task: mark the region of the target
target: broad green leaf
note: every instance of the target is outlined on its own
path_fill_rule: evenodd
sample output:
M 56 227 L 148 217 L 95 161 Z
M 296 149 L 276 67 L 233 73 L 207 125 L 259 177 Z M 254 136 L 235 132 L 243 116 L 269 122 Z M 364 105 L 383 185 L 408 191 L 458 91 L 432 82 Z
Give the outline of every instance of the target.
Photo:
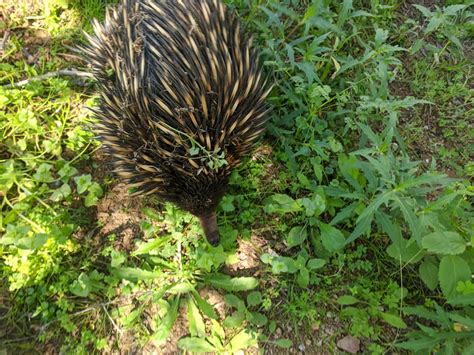
M 245 307 L 243 300 L 242 300 L 237 296 L 233 294 L 226 294 L 224 297 L 225 303 L 231 307 L 238 309 L 241 309 L 243 305 Z
M 92 286 L 90 278 L 85 274 L 81 273 L 78 278 L 78 279 L 73 282 L 70 287 L 70 291 L 75 295 L 81 297 L 87 297 L 92 290 Z
M 363 234 L 369 232 L 372 222 L 373 218 L 373 214 L 369 215 L 366 215 L 364 218 L 357 221 L 356 227 L 349 237 L 345 242 L 345 245 L 349 244 L 356 240 L 358 238 Z
M 349 295 L 343 295 L 337 299 L 337 303 L 341 305 L 351 305 L 360 302 L 358 299 L 353 296 Z
M 274 212 L 283 213 L 287 213 L 300 211 L 301 207 L 298 202 L 289 196 L 284 194 L 276 194 L 267 199 L 265 210 L 268 213 L 276 213 Z
M 430 18 L 432 15 L 431 11 L 429 9 L 422 5 L 416 4 L 412 5 L 421 12 L 425 17 Z
M 382 212 L 376 212 L 375 217 L 377 222 L 385 233 L 387 233 L 393 243 L 398 246 L 401 246 L 402 236 L 401 228 L 397 221 L 391 221 L 389 216 Z
M 126 316 L 121 318 L 120 320 L 124 327 L 129 328 L 131 328 L 134 324 L 135 322 L 142 313 L 143 311 L 143 309 L 141 307 L 136 309 L 131 312 Z
M 225 332 L 223 328 L 219 322 L 213 319 L 211 321 L 212 325 L 211 330 L 212 336 L 219 339 L 223 341 L 225 338 Z M 215 344 L 214 341 L 213 344 Z
M 113 268 L 117 268 L 121 265 L 126 261 L 126 256 L 122 253 L 114 249 L 114 250 L 111 251 L 111 267 Z
M 356 156 L 352 155 L 348 156 L 342 154 L 338 156 L 338 163 L 340 171 L 343 176 L 350 185 L 355 189 L 360 192 L 362 188 L 358 180 L 358 176 L 361 174 L 357 166 L 358 161 Z
M 180 300 L 178 296 L 172 300 L 169 308 L 166 314 L 161 321 L 157 321 L 158 325 L 157 329 L 153 335 L 152 334 L 151 339 L 157 347 L 166 342 L 172 329 L 177 317 Z
M 262 294 L 258 291 L 253 291 L 247 295 L 247 306 L 250 307 L 259 305 L 262 301 Z
M 437 254 L 448 255 L 456 255 L 460 254 L 464 252 L 466 248 L 466 242 L 462 236 L 455 232 L 445 231 L 439 231 L 428 234 L 422 240 L 422 246 L 430 252 Z
M 388 32 L 387 30 L 377 29 L 376 31 L 375 38 L 375 42 L 376 46 L 380 46 L 381 45 L 387 40 L 388 36 Z
M 306 240 L 307 236 L 307 231 L 305 227 L 298 226 L 291 229 L 287 238 L 287 243 L 288 247 L 293 247 L 301 244 Z
M 421 226 L 414 210 L 411 205 L 406 201 L 409 199 L 404 198 L 400 198 L 397 196 L 391 196 L 394 202 L 401 210 L 404 217 L 410 228 L 413 237 L 420 243 L 421 232 L 420 228 Z
M 425 255 L 425 251 L 419 247 L 415 240 L 410 240 L 400 239 L 399 245 L 395 244 L 391 244 L 387 249 L 387 254 L 396 260 L 408 263 L 416 263 L 422 259 Z
M 49 198 L 51 200 L 55 202 L 61 201 L 62 200 L 67 197 L 71 194 L 71 188 L 69 184 L 68 183 L 64 183 L 61 187 L 53 191 L 53 192 Z
M 444 294 L 448 299 L 455 295 L 457 285 L 459 281 L 463 281 L 470 280 L 472 274 L 470 268 L 468 264 L 465 260 L 458 256 L 450 255 L 443 257 L 440 262 L 439 269 L 439 276 L 440 286 Z
M 220 203 L 220 206 L 224 212 L 231 212 L 235 210 L 235 208 L 233 204 L 234 197 L 232 196 L 224 196 Z
M 258 280 L 253 277 L 239 277 L 231 278 L 230 276 L 222 274 L 208 274 L 203 276 L 205 283 L 209 284 L 215 287 L 223 289 L 227 291 L 234 292 L 245 291 L 253 289 L 258 285 Z
M 427 26 L 424 32 L 426 33 L 424 34 L 428 34 L 434 31 L 442 25 L 445 20 L 441 17 L 433 16 Z
M 244 330 L 239 333 L 233 338 L 232 339 L 229 344 L 230 351 L 235 352 L 239 350 L 244 350 L 257 344 L 257 338 L 255 334 L 251 333 L 247 330 Z
M 287 349 L 291 347 L 293 344 L 293 342 L 291 340 L 287 339 L 280 339 L 273 341 L 274 344 L 281 348 Z
M 198 307 L 203 314 L 212 319 L 216 319 L 218 318 L 212 306 L 207 301 L 202 298 L 196 290 L 195 289 L 192 293 Z
M 92 176 L 89 174 L 85 174 L 87 175 L 83 175 L 75 177 L 74 176 L 74 180 L 77 186 L 77 192 L 80 194 L 84 193 L 92 183 Z
M 389 313 L 381 312 L 381 314 L 380 314 L 383 320 L 387 323 L 397 328 L 401 329 L 405 329 L 407 326 L 403 319 L 396 315 Z
M 216 351 L 215 347 L 208 342 L 204 339 L 196 337 L 186 337 L 188 338 L 183 338 L 178 341 L 178 347 L 183 350 L 196 353 L 207 353 L 205 352 L 213 353 Z
M 459 12 L 462 10 L 463 10 L 469 6 L 469 5 L 458 4 L 456 5 L 452 5 L 445 7 L 443 11 L 445 15 L 454 16 Z
M 306 288 L 309 284 L 309 271 L 305 268 L 301 268 L 297 276 L 297 281 L 298 285 L 302 288 Z
M 308 261 L 307 265 L 306 265 L 309 270 L 314 270 L 318 269 L 322 267 L 326 264 L 326 260 L 322 259 L 314 258 Z
M 235 328 L 240 327 L 240 326 L 245 319 L 245 313 L 242 311 L 236 311 L 231 315 L 226 318 L 223 323 L 225 327 L 231 328 Z
M 188 312 L 188 319 L 189 331 L 193 337 L 206 338 L 206 326 L 199 311 L 193 298 L 189 296 L 187 300 Z
M 88 193 L 84 199 L 84 205 L 87 207 L 91 207 L 97 205 L 99 198 L 100 197 L 92 193 Z
M 432 338 L 427 336 L 423 336 L 418 339 L 413 340 L 404 342 L 398 343 L 395 344 L 396 347 L 408 350 L 419 351 L 425 351 L 430 350 L 435 346 L 439 344 L 439 340 L 435 338 L 435 339 Z
M 175 284 L 168 289 L 167 292 L 167 293 L 172 294 L 177 294 L 188 293 L 194 290 L 195 290 L 194 286 L 189 283 L 190 282 L 185 281 L 184 282 L 180 282 Z
M 426 260 L 420 265 L 419 270 L 420 276 L 422 280 L 426 285 L 429 289 L 433 291 L 438 285 L 438 275 L 439 273 L 437 265 L 435 265 L 432 261 Z
M 154 250 L 158 249 L 159 247 L 169 241 L 170 237 L 158 237 L 154 239 L 145 243 L 141 243 L 138 248 L 138 249 L 133 252 L 132 255 L 140 255 L 147 254 Z
M 248 313 L 247 318 L 248 321 L 255 325 L 259 327 L 266 325 L 268 321 L 267 317 L 261 313 L 257 312 L 250 312 L 252 313 Z
M 144 215 L 153 220 L 158 222 L 163 220 L 163 218 L 155 209 L 144 207 L 146 208 L 142 208 L 141 211 Z
M 354 212 L 358 206 L 358 203 L 354 203 L 347 206 L 340 210 L 336 216 L 331 220 L 330 225 L 335 225 L 343 221 L 352 216 Z
M 43 164 L 40 164 L 35 173 L 33 176 L 34 179 L 40 182 L 42 182 L 46 183 L 53 182 L 54 180 L 53 176 L 51 174 L 52 165 L 45 163 L 41 163 Z
M 319 226 L 321 233 L 321 240 L 324 247 L 330 252 L 334 252 L 339 250 L 344 247 L 346 241 L 342 232 L 336 228 L 328 224 L 320 223 Z

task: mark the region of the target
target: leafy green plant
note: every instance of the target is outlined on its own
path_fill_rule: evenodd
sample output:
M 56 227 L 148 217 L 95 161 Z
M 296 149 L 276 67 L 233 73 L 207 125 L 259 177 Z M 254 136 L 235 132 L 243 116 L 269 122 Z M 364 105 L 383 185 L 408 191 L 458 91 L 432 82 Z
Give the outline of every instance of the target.
M 414 315 L 430 323 L 429 325 L 418 323 L 420 329 L 409 334 L 410 340 L 397 344 L 397 347 L 413 351 L 420 352 L 442 351 L 448 354 L 453 354 L 458 353 L 467 354 L 471 353 L 474 348 L 474 344 L 472 340 L 474 336 L 474 327 L 473 318 L 453 311 L 447 311 L 434 302 L 432 309 L 421 306 L 411 307 L 405 307 L 405 314 Z

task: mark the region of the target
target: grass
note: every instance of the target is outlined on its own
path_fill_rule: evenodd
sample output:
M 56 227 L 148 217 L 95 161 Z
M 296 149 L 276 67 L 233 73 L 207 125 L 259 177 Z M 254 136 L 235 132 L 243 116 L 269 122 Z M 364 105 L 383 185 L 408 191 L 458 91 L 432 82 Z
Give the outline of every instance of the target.
M 0 232 L 0 348 L 8 351 L 94 353 L 124 351 L 198 352 L 279 351 L 283 353 L 324 351 L 334 353 L 348 349 L 346 344 L 371 354 L 417 352 L 473 353 L 473 200 L 472 53 L 472 7 L 461 1 L 419 5 L 393 0 L 363 2 L 226 1 L 241 17 L 262 52 L 266 69 L 276 84 L 268 101 L 274 106 L 267 133 L 257 149 L 231 177 L 229 192 L 218 207 L 222 245 L 214 249 L 204 241 L 198 222 L 192 216 L 153 198 L 132 198 L 112 175 L 90 128 L 94 122 L 86 108 L 96 104 L 97 94 L 93 83 L 81 78 L 59 76 L 9 88 L 9 84 L 58 70 L 82 67 L 68 48 L 83 40 L 82 29 L 89 31 L 91 17 L 103 18 L 105 7 L 114 1 L 36 0 L 2 4 L 0 87 Z

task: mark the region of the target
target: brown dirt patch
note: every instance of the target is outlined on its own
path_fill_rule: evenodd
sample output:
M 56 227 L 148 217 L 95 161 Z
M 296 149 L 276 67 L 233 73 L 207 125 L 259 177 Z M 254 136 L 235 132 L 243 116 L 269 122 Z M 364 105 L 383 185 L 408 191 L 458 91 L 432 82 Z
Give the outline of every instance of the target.
M 262 263 L 260 260 L 260 256 L 264 247 L 266 246 L 267 242 L 265 239 L 260 236 L 253 234 L 249 240 L 239 240 L 236 254 L 239 260 L 236 264 L 226 265 L 224 272 L 233 276 L 255 276 L 259 275 L 262 269 Z
M 102 227 L 99 234 L 101 238 L 106 237 L 112 234 L 116 234 L 116 248 L 128 252 L 134 250 L 134 238 L 141 238 L 143 234 L 140 229 L 140 223 L 144 217 L 140 211 L 142 204 L 140 198 L 130 196 L 125 185 L 120 183 L 112 187 L 100 201 L 97 207 L 97 221 Z

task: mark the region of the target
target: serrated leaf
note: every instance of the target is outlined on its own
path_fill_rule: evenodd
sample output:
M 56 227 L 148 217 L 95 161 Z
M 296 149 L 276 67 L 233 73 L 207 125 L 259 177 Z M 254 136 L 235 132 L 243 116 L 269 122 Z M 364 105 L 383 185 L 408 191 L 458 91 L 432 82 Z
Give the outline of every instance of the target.
M 40 182 L 48 183 L 54 181 L 54 178 L 53 178 L 51 173 L 52 165 L 45 163 L 41 163 L 43 164 L 40 164 L 35 173 L 33 176 L 34 179 Z
M 419 247 L 415 240 L 409 240 L 401 239 L 397 244 L 393 243 L 387 249 L 387 254 L 396 260 L 406 262 L 412 263 L 416 263 L 422 259 L 425 255 L 425 251 Z
M 77 192 L 80 194 L 84 193 L 92 183 L 92 176 L 89 174 L 85 174 L 87 175 L 83 175 L 75 177 L 74 176 L 74 180 L 77 186 Z
M 50 200 L 56 202 L 60 201 L 71 194 L 71 188 L 68 183 L 64 183 L 61 187 L 53 191 L 53 192 L 50 197 Z
M 126 256 L 120 252 L 114 249 L 114 250 L 111 251 L 111 267 L 113 268 L 117 268 L 125 262 L 126 258 Z
M 152 251 L 157 249 L 162 245 L 170 240 L 170 237 L 158 237 L 145 243 L 141 243 L 137 249 L 131 254 L 134 255 L 141 255 L 150 253 Z
M 430 252 L 438 254 L 447 255 L 456 255 L 460 254 L 464 252 L 466 248 L 466 242 L 462 236 L 455 232 L 445 231 L 439 231 L 428 234 L 422 240 L 422 246 Z
M 440 286 L 444 294 L 448 299 L 455 295 L 457 285 L 459 281 L 465 281 L 471 279 L 471 272 L 470 268 L 468 264 L 465 260 L 458 256 L 453 255 L 449 255 L 443 257 L 440 262 L 439 267 L 439 278 Z
M 216 319 L 218 318 L 212 306 L 207 301 L 202 298 L 196 290 L 195 289 L 192 293 L 198 307 L 203 314 L 212 319 Z
M 215 287 L 223 289 L 227 291 L 234 292 L 245 291 L 253 289 L 258 285 L 258 280 L 253 277 L 239 277 L 231 278 L 230 276 L 222 274 L 208 274 L 202 276 L 205 282 Z
M 190 352 L 201 353 L 207 353 L 205 352 L 213 353 L 216 351 L 215 347 L 208 342 L 204 339 L 196 337 L 186 337 L 188 338 L 183 338 L 178 341 L 178 347 L 183 350 L 185 350 Z
M 288 247 L 293 247 L 301 244 L 305 241 L 307 237 L 307 233 L 306 228 L 299 226 L 291 229 L 287 238 L 287 243 Z
M 206 330 L 204 322 L 200 312 L 193 298 L 188 296 L 187 301 L 187 305 L 188 321 L 189 329 L 191 336 L 195 337 L 204 338 L 206 335 Z
M 419 270 L 420 276 L 422 280 L 426 285 L 429 289 L 433 291 L 437 287 L 438 283 L 438 273 L 439 273 L 437 265 L 435 265 L 432 261 L 426 260 L 420 265 Z
M 441 17 L 433 16 L 430 20 L 424 32 L 426 34 L 428 34 L 434 31 L 442 25 L 445 20 L 445 19 Z
M 398 343 L 395 344 L 396 347 L 408 350 L 419 351 L 424 350 L 431 349 L 439 343 L 439 340 L 435 338 L 435 339 L 432 338 L 427 336 L 423 336 L 418 339 L 413 340 L 404 342 Z
M 233 204 L 233 200 L 234 200 L 233 196 L 224 196 L 220 203 L 220 206 L 224 212 L 231 212 L 235 210 L 235 208 Z
M 403 319 L 396 315 L 389 313 L 382 312 L 381 315 L 382 319 L 387 323 L 397 328 L 401 329 L 405 329 L 407 326 Z
M 289 196 L 284 194 L 275 194 L 269 198 L 266 204 L 265 211 L 269 213 L 275 213 L 273 212 L 283 213 L 287 213 L 300 211 L 301 207 L 298 202 Z
M 359 301 L 358 299 L 350 295 L 343 295 L 337 299 L 337 303 L 341 305 L 350 305 L 358 303 Z

